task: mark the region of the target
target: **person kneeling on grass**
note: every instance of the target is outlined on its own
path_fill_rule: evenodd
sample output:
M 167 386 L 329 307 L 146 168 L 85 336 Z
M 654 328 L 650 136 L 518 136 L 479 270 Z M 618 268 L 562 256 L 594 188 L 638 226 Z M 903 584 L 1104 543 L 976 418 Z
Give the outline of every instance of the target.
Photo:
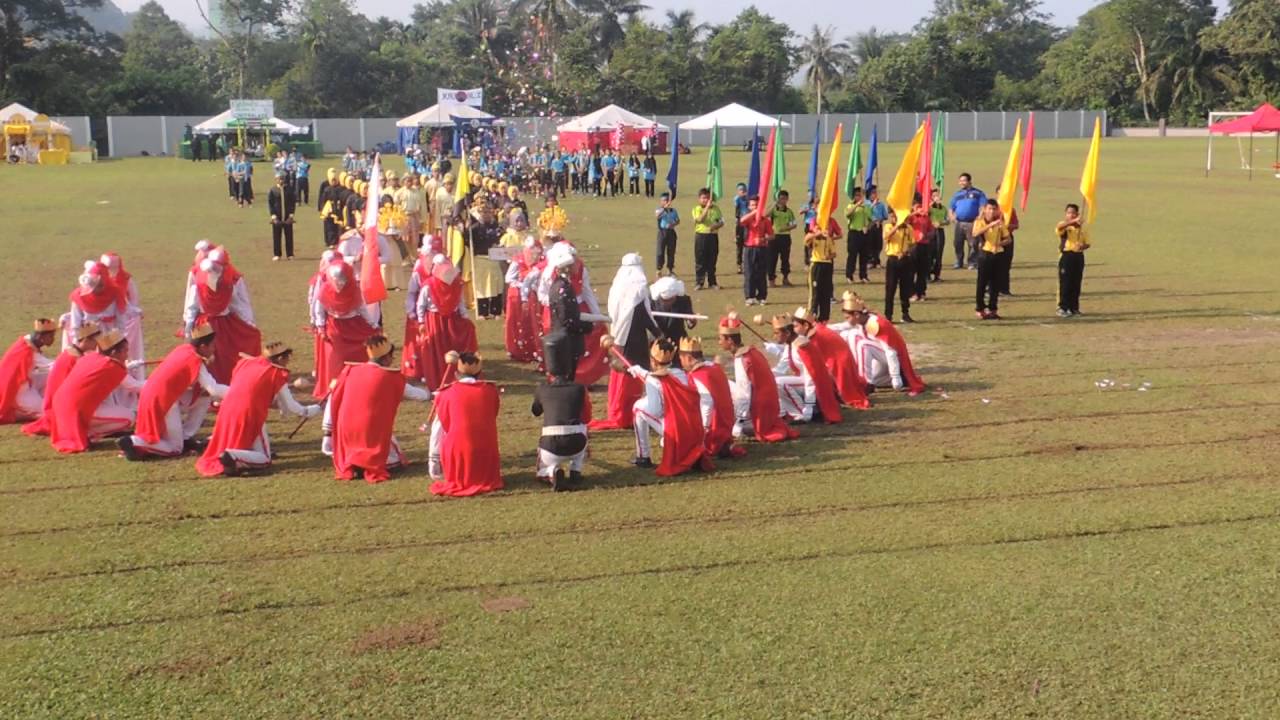
M 202 323 L 194 327 L 189 340 L 171 351 L 147 379 L 139 397 L 138 416 L 134 434 L 121 437 L 117 443 L 126 460 L 135 461 L 149 457 L 177 457 L 198 447 L 192 440 L 201 427 L 213 399 L 222 399 L 229 388 L 216 382 L 206 366 L 214 353 L 214 332 L 208 324 Z
M 243 475 L 246 471 L 266 469 L 271 463 L 271 446 L 265 425 L 270 408 L 274 405 L 284 413 L 310 418 L 323 412 L 319 404 L 303 406 L 295 400 L 288 386 L 288 365 L 292 357 L 292 349 L 280 342 L 267 344 L 265 356 L 242 356 L 233 371 L 230 385 L 220 406 L 212 435 L 201 458 L 195 463 L 199 474 L 206 477 Z
M 581 488 L 582 471 L 587 452 L 588 428 L 586 421 L 591 412 L 586 387 L 574 381 L 574 360 L 568 337 L 562 334 L 543 337 L 543 353 L 549 380 L 538 385 L 535 390 L 531 411 L 535 417 L 542 417 L 543 423 L 538 445 L 536 477 L 549 483 L 554 492 Z
M 634 426 L 636 442 L 636 456 L 632 463 L 641 468 L 652 468 L 650 432 L 657 433 L 662 438 L 663 458 L 656 471 L 659 476 L 674 476 L 696 468 L 708 471 L 715 469 L 704 448 L 705 434 L 701 419 L 699 394 L 683 370 L 672 367 L 677 346 L 667 338 L 654 340 L 650 350 L 651 371 L 634 364 L 627 371 L 644 383 L 645 395 L 634 404 Z
M 838 333 L 845 338 L 857 363 L 859 375 L 869 384 L 878 387 L 891 387 L 897 391 L 907 390 L 909 395 L 916 396 L 925 390 L 925 383 L 914 369 L 905 340 L 892 322 L 885 317 L 871 312 L 858 294 L 846 291 L 843 296 L 843 308 L 847 322 L 829 325 L 830 329 Z
M 1057 224 L 1056 229 L 1059 239 L 1059 279 L 1057 316 L 1062 317 L 1080 316 L 1079 302 L 1085 265 L 1084 252 L 1091 247 L 1091 238 L 1082 224 L 1078 204 L 1067 204 L 1063 220 Z

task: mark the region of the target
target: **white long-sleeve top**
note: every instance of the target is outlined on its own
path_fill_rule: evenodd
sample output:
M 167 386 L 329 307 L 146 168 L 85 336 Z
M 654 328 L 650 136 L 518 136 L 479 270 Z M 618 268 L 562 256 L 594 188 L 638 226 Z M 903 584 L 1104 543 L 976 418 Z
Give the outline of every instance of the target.
M 647 413 L 659 419 L 665 415 L 665 405 L 663 400 L 662 383 L 659 377 L 637 365 L 632 367 L 631 372 L 644 383 L 643 408 Z M 683 370 L 675 367 L 671 367 L 666 370 L 667 375 L 686 385 L 690 385 L 690 378 Z
M 423 285 L 419 293 L 416 308 L 416 315 L 419 322 L 421 323 L 425 322 L 428 312 L 438 312 L 438 309 L 431 295 L 429 285 Z M 464 318 L 469 317 L 464 303 L 459 303 L 457 313 Z
M 243 278 L 238 278 L 232 290 L 232 296 L 226 312 L 222 315 L 234 315 L 243 321 L 251 325 L 256 325 L 247 286 Z M 194 326 L 196 319 L 203 311 L 196 285 L 193 283 L 188 285 L 184 306 L 183 321 L 188 331 Z
M 291 393 L 290 387 L 286 383 L 277 393 L 272 404 L 284 415 L 292 415 L 309 418 L 321 414 L 321 408 L 318 404 L 304 405 L 298 403 Z
M 694 386 L 699 395 L 700 403 L 700 413 L 704 430 L 709 428 L 715 411 L 714 400 L 708 387 L 695 376 L 689 376 L 693 381 Z
M 849 344 L 861 373 L 863 377 L 870 378 L 872 373 L 868 356 L 868 350 L 872 347 L 883 353 L 889 374 L 891 384 L 894 389 L 901 389 L 904 385 L 899 354 L 891 345 L 878 337 L 868 335 L 864 326 L 860 325 L 854 325 L 842 334 Z
M 772 368 L 772 373 L 777 377 L 798 376 L 802 377 L 807 374 L 803 364 L 795 355 L 792 346 L 788 344 L 765 342 L 764 347 L 766 352 L 778 358 L 777 362 Z
M 368 306 L 362 303 L 358 304 L 354 310 L 346 313 L 336 313 L 327 309 L 319 297 L 319 292 L 313 292 L 310 315 L 313 327 L 323 330 L 327 325 L 327 321 L 330 316 L 339 319 L 346 319 L 358 316 L 364 319 L 370 327 L 377 328 L 377 320 L 373 315 Z
M 208 371 L 207 365 L 202 364 L 199 369 L 197 379 L 197 383 L 206 394 L 216 400 L 220 400 L 224 398 L 230 386 L 218 383 Z
M 752 395 L 752 387 L 750 379 L 745 367 L 744 358 L 749 348 L 743 347 L 736 350 L 733 362 L 733 374 L 730 380 L 731 395 L 734 399 L 735 405 L 739 410 L 736 419 L 741 420 L 748 416 Z
M 70 337 L 75 337 L 77 330 L 87 322 L 96 322 L 103 330 L 114 329 L 124 330 L 124 317 L 128 310 L 122 311 L 113 303 L 102 311 L 96 313 L 83 310 L 75 303 L 71 303 L 70 311 L 69 332 Z
M 422 287 L 418 272 L 415 270 L 409 273 L 409 280 L 405 300 L 405 313 L 406 317 L 410 317 L 417 318 L 417 304 L 420 298 Z

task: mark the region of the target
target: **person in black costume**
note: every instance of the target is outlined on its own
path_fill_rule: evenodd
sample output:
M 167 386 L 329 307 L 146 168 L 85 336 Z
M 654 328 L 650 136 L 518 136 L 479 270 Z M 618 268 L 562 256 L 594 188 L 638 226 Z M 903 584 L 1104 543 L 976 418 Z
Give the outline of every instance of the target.
M 580 488 L 582 481 L 582 470 L 588 442 L 585 412 L 588 394 L 585 386 L 573 381 L 573 368 L 574 362 L 566 335 L 554 333 L 543 338 L 543 351 L 549 380 L 536 386 L 531 410 L 534 417 L 543 417 L 543 425 L 538 445 L 537 477 L 549 482 L 554 492 Z

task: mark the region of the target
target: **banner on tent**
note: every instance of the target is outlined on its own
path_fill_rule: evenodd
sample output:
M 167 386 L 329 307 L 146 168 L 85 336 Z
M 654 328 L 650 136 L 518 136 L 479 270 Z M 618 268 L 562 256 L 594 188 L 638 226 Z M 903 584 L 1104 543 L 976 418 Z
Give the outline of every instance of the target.
M 479 108 L 483 106 L 483 88 L 477 88 L 464 90 L 456 89 L 438 88 L 438 102 L 461 104 Z
M 274 116 L 274 101 L 270 99 L 231 99 L 230 104 L 230 112 L 235 119 L 245 121 L 262 121 Z

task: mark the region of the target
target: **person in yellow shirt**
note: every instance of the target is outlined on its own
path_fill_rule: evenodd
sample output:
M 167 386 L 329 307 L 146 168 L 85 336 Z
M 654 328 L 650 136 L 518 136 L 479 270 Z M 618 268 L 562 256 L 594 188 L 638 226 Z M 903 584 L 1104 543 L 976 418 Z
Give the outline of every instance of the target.
M 914 288 L 913 279 L 913 271 L 910 255 L 915 249 L 914 234 L 911 225 L 905 222 L 899 225 L 896 213 L 890 208 L 887 218 L 882 227 L 883 245 L 886 258 L 885 267 L 885 292 L 884 315 L 891 322 L 893 321 L 895 292 L 899 295 L 903 313 L 902 320 L 907 323 L 914 322 L 910 315 L 910 297 Z
M 714 289 L 719 289 L 716 277 L 716 268 L 718 257 L 718 231 L 724 225 L 722 212 L 716 203 L 709 188 L 702 188 L 699 192 L 697 202 L 692 210 L 692 215 L 695 225 L 694 253 L 695 267 L 695 290 L 701 290 L 704 286 Z
M 871 207 L 865 202 L 862 187 L 855 187 L 850 203 L 846 207 L 845 215 L 848 227 L 847 242 L 847 255 L 845 273 L 847 281 L 854 282 L 854 272 L 856 267 L 859 283 L 869 283 L 868 269 L 872 244 L 868 234 L 873 224 Z
M 1084 252 L 1092 246 L 1088 231 L 1082 226 L 1079 205 L 1072 203 L 1066 205 L 1064 219 L 1056 225 L 1056 230 L 1059 240 L 1060 255 L 1058 269 L 1058 305 L 1057 314 L 1060 318 L 1080 315 L 1079 304 L 1085 261 Z
M 1002 265 L 1000 255 L 1010 241 L 1010 232 L 1007 227 L 997 201 L 992 199 L 987 201 L 980 214 L 973 224 L 972 233 L 979 250 L 975 307 L 977 318 L 985 320 L 1000 319 L 998 312 L 998 298 L 1001 285 L 999 276 Z
M 775 204 L 770 212 L 770 220 L 772 224 L 774 235 L 769 248 L 769 266 L 768 275 L 771 286 L 778 287 L 777 276 L 779 265 L 781 265 L 782 285 L 786 287 L 792 287 L 789 277 L 791 270 L 790 253 L 792 244 L 791 231 L 797 227 L 797 218 L 794 210 L 788 207 L 789 193 L 785 190 L 778 190 Z
M 836 243 L 842 236 L 842 230 L 834 218 L 829 218 L 827 228 L 819 230 L 816 219 L 810 224 L 805 239 L 805 245 L 810 251 L 809 284 L 809 309 L 820 323 L 829 320 L 831 302 L 834 291 L 833 280 L 833 271 L 836 258 Z

